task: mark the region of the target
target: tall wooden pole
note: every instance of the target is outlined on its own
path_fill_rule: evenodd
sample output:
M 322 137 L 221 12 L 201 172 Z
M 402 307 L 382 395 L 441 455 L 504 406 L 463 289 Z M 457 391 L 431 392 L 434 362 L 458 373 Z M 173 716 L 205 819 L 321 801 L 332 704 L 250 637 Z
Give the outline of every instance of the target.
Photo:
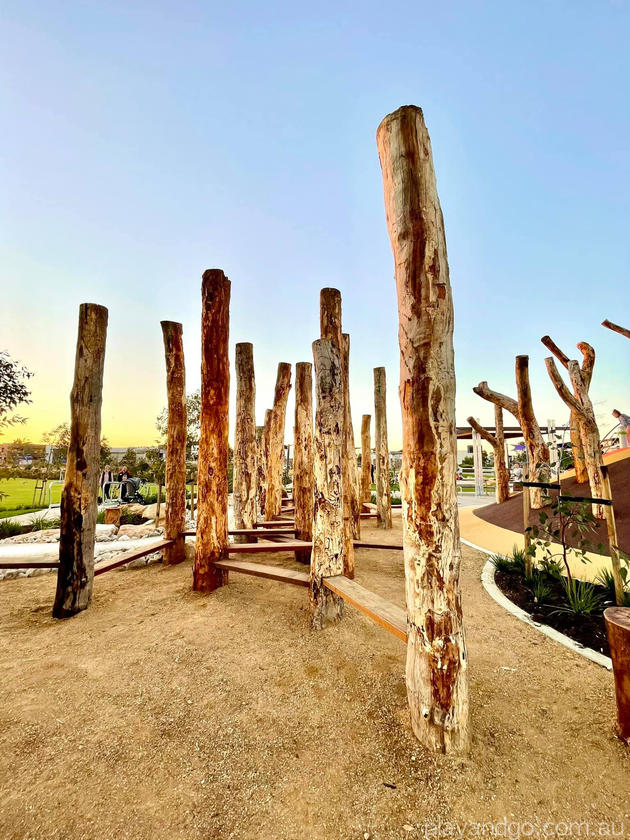
M 257 490 L 257 452 L 255 418 L 255 386 L 253 348 L 252 343 L 237 343 L 235 361 L 237 384 L 233 482 L 233 498 L 234 524 L 236 529 L 252 529 L 256 520 Z M 235 537 L 236 542 L 248 542 L 248 537 Z
M 257 502 L 258 516 L 264 519 L 265 515 L 267 494 L 267 466 L 269 454 L 269 432 L 271 423 L 272 409 L 267 409 L 265 413 L 265 421 L 263 426 L 257 428 L 257 472 L 258 476 L 257 489 Z
M 349 511 L 351 518 L 353 539 L 360 540 L 360 507 L 359 496 L 360 488 L 354 434 L 351 411 L 349 381 L 349 368 L 350 336 L 346 333 L 342 333 L 342 367 L 344 406 L 344 427 L 345 449 L 344 462 L 347 466 L 347 480 L 344 486 L 344 499 L 348 498 Z
M 85 303 L 80 306 L 74 378 L 70 399 L 71 425 L 64 486 L 61 501 L 61 521 L 57 583 L 53 612 L 55 618 L 69 617 L 87 608 L 92 594 L 94 574 L 94 548 L 98 490 L 102 392 L 108 313 L 106 307 Z
M 446 752 L 464 749 L 468 743 L 468 696 L 467 661 L 459 582 L 461 556 L 456 488 L 455 380 L 453 341 L 453 309 L 443 219 L 437 192 L 430 141 L 421 109 L 408 105 L 387 116 L 378 127 L 377 142 L 383 174 L 386 216 L 393 251 L 398 298 L 403 446 L 402 484 L 404 549 L 408 627 L 406 680 L 412 727 L 419 740 L 429 748 Z
M 515 361 L 515 374 L 520 421 L 528 456 L 530 480 L 543 482 L 550 480 L 549 455 L 549 448 L 543 437 L 534 413 L 529 378 L 529 357 L 525 355 L 517 355 Z M 530 498 L 532 508 L 539 509 L 544 506 L 544 495 L 541 488 L 531 488 Z
M 496 484 L 496 500 L 499 505 L 510 498 L 509 488 L 509 473 L 506 465 L 504 432 L 502 410 L 501 406 L 495 405 L 495 435 L 491 434 L 472 417 L 468 417 L 467 421 L 476 432 L 493 447 Z
M 313 506 L 313 414 L 312 391 L 312 363 L 301 362 L 296 364 L 295 417 L 294 434 L 293 489 L 293 498 L 295 510 L 295 526 L 298 539 L 308 541 L 312 540 Z M 296 559 L 301 562 L 310 562 L 311 551 L 296 552 Z
M 165 354 L 168 409 L 166 462 L 165 476 L 166 488 L 166 509 L 165 538 L 175 540 L 174 544 L 166 548 L 163 553 L 163 563 L 167 565 L 182 562 L 185 558 L 185 538 L 181 535 L 186 526 L 186 468 L 187 414 L 185 386 L 185 366 L 183 344 L 183 328 L 180 323 L 161 321 Z
M 314 443 L 314 462 L 313 547 L 311 559 L 311 579 L 310 592 L 311 626 L 315 629 L 321 629 L 327 625 L 340 620 L 343 614 L 343 600 L 322 585 L 324 577 L 344 574 L 344 555 L 345 541 L 343 515 L 343 496 L 342 463 L 344 446 L 343 429 L 344 407 L 342 397 L 342 378 L 339 349 L 335 343 L 328 339 L 321 339 L 313 343 L 317 400 Z
M 386 398 L 386 373 L 384 367 L 374 368 L 375 439 L 377 522 L 382 529 L 392 529 L 391 503 L 389 473 L 389 457 L 387 427 Z
M 348 442 L 347 438 L 349 391 L 349 381 L 345 371 L 345 363 L 344 340 L 342 332 L 342 312 L 341 293 L 335 288 L 323 288 L 320 293 L 320 321 L 321 337 L 330 341 L 336 346 L 339 355 L 341 374 L 341 399 L 343 411 L 341 434 L 342 434 L 342 466 L 343 499 L 342 503 L 344 542 L 344 574 L 350 578 L 354 578 L 355 569 L 354 552 L 354 535 L 355 531 L 352 507 L 353 492 L 351 467 L 348 460 Z
M 370 429 L 371 423 L 371 415 L 366 414 L 362 415 L 361 434 L 362 457 L 361 470 L 361 486 L 360 501 L 362 504 L 371 502 L 371 433 Z
M 286 408 L 288 397 L 291 387 L 291 365 L 287 363 L 279 363 L 275 388 L 273 407 L 269 426 L 267 468 L 267 484 L 265 514 L 265 521 L 275 520 L 281 513 L 282 501 L 284 453 L 284 435 L 286 416 Z
M 211 269 L 204 272 L 202 280 L 202 309 L 201 422 L 198 461 L 198 481 L 197 521 L 193 587 L 194 591 L 209 592 L 227 583 L 227 573 L 212 564 L 227 557 L 228 537 L 228 412 L 230 375 L 228 359 L 230 282 L 221 269 Z

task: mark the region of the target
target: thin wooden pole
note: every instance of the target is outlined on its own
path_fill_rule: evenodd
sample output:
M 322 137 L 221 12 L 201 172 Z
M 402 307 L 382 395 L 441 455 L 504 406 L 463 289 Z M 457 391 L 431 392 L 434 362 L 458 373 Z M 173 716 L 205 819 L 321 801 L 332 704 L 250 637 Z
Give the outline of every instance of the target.
M 316 630 L 341 620 L 343 613 L 343 602 L 341 598 L 324 587 L 322 578 L 344 574 L 344 539 L 342 462 L 344 446 L 343 429 L 344 407 L 342 397 L 342 378 L 339 349 L 335 343 L 328 339 L 321 339 L 313 343 L 317 400 L 314 443 L 314 469 L 313 546 L 311 558 L 310 597 L 311 626 Z
M 610 505 L 603 505 L 606 524 L 609 547 L 615 590 L 616 606 L 624 606 L 624 585 L 621 573 L 621 568 L 619 552 L 619 547 L 614 508 L 612 504 Z M 608 467 L 602 464 L 600 468 L 601 469 L 603 492 L 603 498 L 612 501 L 612 494 L 610 480 L 608 471 Z
M 359 493 L 360 489 L 350 399 L 349 374 L 350 336 L 346 333 L 342 333 L 342 367 L 344 406 L 344 429 L 345 451 L 344 461 L 347 469 L 347 480 L 344 486 L 344 499 L 348 499 L 352 528 L 353 540 L 360 540 L 360 510 Z M 354 577 L 354 566 L 350 576 Z
M 257 439 L 258 448 L 257 452 L 258 458 L 258 516 L 264 519 L 265 517 L 267 494 L 267 466 L 269 458 L 269 436 L 272 414 L 272 409 L 267 409 L 265 413 L 265 418 L 264 425 L 260 429 L 260 433 Z
M 69 617 L 87 608 L 91 599 L 94 575 L 94 548 L 98 490 L 102 392 L 108 313 L 106 307 L 85 303 L 80 306 L 74 378 L 70 399 L 71 425 L 64 486 L 61 501 L 61 521 L 57 583 L 52 616 L 59 618 Z
M 362 457 L 361 472 L 361 490 L 360 499 L 361 503 L 371 503 L 371 442 L 371 415 L 365 413 L 362 417 L 361 432 Z
M 296 535 L 299 540 L 312 541 L 313 505 L 313 416 L 312 393 L 312 363 L 301 362 L 296 364 L 295 417 L 294 434 L 293 489 L 293 499 L 295 510 L 295 521 Z M 296 559 L 301 562 L 310 562 L 311 551 L 295 553 Z
M 211 269 L 204 272 L 202 280 L 202 354 L 201 377 L 201 421 L 198 462 L 198 504 L 193 587 L 194 591 L 209 592 L 227 583 L 227 572 L 214 566 L 214 562 L 227 558 L 228 536 L 228 412 L 230 375 L 228 358 L 230 282 L 220 269 Z
M 162 562 L 166 565 L 182 562 L 186 557 L 185 538 L 181 535 L 186 526 L 186 463 L 187 415 L 185 385 L 185 366 L 183 344 L 183 328 L 180 323 L 161 321 L 165 353 L 168 408 L 167 441 L 165 478 L 166 488 L 166 509 L 165 538 L 176 541 L 164 549 Z
M 284 435 L 286 416 L 286 408 L 288 397 L 291 387 L 291 364 L 280 362 L 278 367 L 273 406 L 269 428 L 267 462 L 266 470 L 267 476 L 267 483 L 265 513 L 265 521 L 271 521 L 275 519 L 281 514 L 283 481 L 284 443 Z
M 389 477 L 389 457 L 387 427 L 386 394 L 386 373 L 384 367 L 374 368 L 375 437 L 376 465 L 376 491 L 377 521 L 379 526 L 384 529 L 392 529 L 390 482 Z
M 234 529 L 252 529 L 256 520 L 257 484 L 257 456 L 255 414 L 255 385 L 253 347 L 252 343 L 237 343 L 236 348 L 236 371 L 237 385 L 233 485 Z M 247 542 L 248 538 L 236 536 L 234 542 Z
M 403 499 L 403 531 L 408 629 L 406 681 L 413 733 L 427 748 L 447 752 L 465 749 L 469 743 L 467 658 L 459 581 L 461 555 L 456 487 L 457 461 L 455 425 L 455 381 L 453 339 L 453 309 L 443 219 L 438 197 L 429 136 L 420 107 L 406 106 L 387 116 L 378 127 L 377 142 L 383 175 L 386 217 L 393 252 L 398 299 L 403 449 L 401 484 Z
M 532 573 L 532 558 L 530 553 L 531 539 L 529 528 L 530 510 L 531 509 L 529 488 L 522 486 L 522 493 L 523 527 L 523 534 L 525 558 L 525 569 L 526 577 L 530 577 Z M 529 481 L 531 472 L 528 463 L 524 469 L 525 481 Z

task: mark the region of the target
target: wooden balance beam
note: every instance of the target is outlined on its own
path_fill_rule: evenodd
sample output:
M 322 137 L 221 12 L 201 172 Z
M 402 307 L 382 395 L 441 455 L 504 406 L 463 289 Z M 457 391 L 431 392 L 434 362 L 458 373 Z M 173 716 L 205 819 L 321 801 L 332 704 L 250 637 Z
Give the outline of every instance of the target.
M 96 576 L 152 553 L 159 551 L 168 546 L 173 544 L 174 540 L 160 540 L 149 546 L 145 546 L 140 549 L 132 549 L 117 555 L 111 559 L 95 563 L 94 574 Z M 39 569 L 51 569 L 58 568 L 59 564 L 58 560 L 0 560 L 0 569 L 26 569 L 30 568 Z
M 389 602 L 380 596 L 368 590 L 344 576 L 334 576 L 323 579 L 324 586 L 358 609 L 382 627 L 404 642 L 407 642 L 407 618 L 405 610 Z
M 304 587 L 309 587 L 309 573 L 290 570 L 277 567 L 244 561 L 234 560 L 226 560 L 224 561 L 217 561 L 213 565 L 226 571 L 242 573 L 277 581 Z

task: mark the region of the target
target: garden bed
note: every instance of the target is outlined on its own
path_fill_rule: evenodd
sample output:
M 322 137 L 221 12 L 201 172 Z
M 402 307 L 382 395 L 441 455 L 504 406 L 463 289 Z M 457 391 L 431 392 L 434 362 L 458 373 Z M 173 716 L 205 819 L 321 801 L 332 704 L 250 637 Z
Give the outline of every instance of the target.
M 590 615 L 580 615 L 573 612 L 555 612 L 566 607 L 567 599 L 565 587 L 562 581 L 551 579 L 546 580 L 550 593 L 543 603 L 538 603 L 523 577 L 517 574 L 495 570 L 495 582 L 503 594 L 511 601 L 530 615 L 533 621 L 549 626 L 562 633 L 581 645 L 610 656 L 603 611 L 607 607 L 612 605 L 608 590 L 601 586 L 593 586 L 602 601 L 602 610 Z

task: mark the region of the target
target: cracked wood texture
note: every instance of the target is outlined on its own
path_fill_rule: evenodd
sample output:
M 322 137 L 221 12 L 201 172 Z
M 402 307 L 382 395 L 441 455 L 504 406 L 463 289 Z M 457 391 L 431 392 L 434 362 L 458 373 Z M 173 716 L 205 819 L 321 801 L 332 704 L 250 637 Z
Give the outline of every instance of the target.
M 344 370 L 345 366 L 344 338 L 342 332 L 342 303 L 340 290 L 332 288 L 325 288 L 320 291 L 320 330 L 322 338 L 332 341 L 337 348 L 340 360 L 341 374 L 340 397 L 343 407 L 343 414 L 341 431 L 343 448 L 342 457 L 342 471 L 343 493 L 342 507 L 344 527 L 344 575 L 353 579 L 355 570 L 354 549 L 354 537 L 355 529 L 352 506 L 352 500 L 353 496 L 351 467 L 348 461 L 348 446 L 347 435 L 349 392 L 349 380 Z
M 342 395 L 342 377 L 339 346 L 329 339 L 320 339 L 312 344 L 315 366 L 316 410 L 314 444 L 314 482 L 311 568 L 310 573 L 310 618 L 312 628 L 318 630 L 340 620 L 343 614 L 343 600 L 324 586 L 323 578 L 344 574 L 345 536 L 344 532 L 342 462 L 344 449 L 344 437 L 343 432 L 344 410 Z
M 347 468 L 347 482 L 344 486 L 344 499 L 348 498 L 349 510 L 351 517 L 353 541 L 360 539 L 360 523 L 359 478 L 351 410 L 349 383 L 349 368 L 350 336 L 346 333 L 342 333 L 342 368 L 344 403 L 344 428 L 345 450 L 344 462 Z
M 571 409 L 569 422 L 571 443 L 576 481 L 580 485 L 588 482 L 588 473 L 584 457 L 580 428 L 579 419 L 574 409 Z M 577 346 L 583 356 L 581 368 L 582 379 L 587 392 L 590 386 L 595 360 L 595 351 L 587 342 L 580 342 Z M 546 348 L 550 350 L 563 365 L 567 369 L 569 359 L 549 336 L 545 336 L 540 340 Z
M 549 449 L 543 437 L 534 413 L 528 372 L 529 360 L 528 355 L 518 355 L 515 360 L 515 373 L 520 423 L 528 456 L 529 476 L 531 480 L 543 482 L 549 481 L 550 477 L 549 462 Z M 544 505 L 544 494 L 542 488 L 530 488 L 531 508 L 540 510 Z
M 220 269 L 211 269 L 204 272 L 202 280 L 202 310 L 201 421 L 198 463 L 198 481 L 197 520 L 193 584 L 194 591 L 210 592 L 228 582 L 228 572 L 212 566 L 215 561 L 227 559 L 228 533 L 228 412 L 230 375 L 228 354 L 229 326 L 230 282 Z
M 374 368 L 375 441 L 375 474 L 377 517 L 378 525 L 384 529 L 392 529 L 391 501 L 389 475 L 389 461 L 386 402 L 386 372 L 384 367 Z
M 257 427 L 257 473 L 258 477 L 257 488 L 257 502 L 258 516 L 264 519 L 266 506 L 267 488 L 267 466 L 269 450 L 269 431 L 271 422 L 272 410 L 268 408 L 265 412 L 265 419 L 263 427 Z
M 295 527 L 297 538 L 301 540 L 312 541 L 313 505 L 313 412 L 312 389 L 312 363 L 301 362 L 296 364 L 295 413 L 294 436 L 293 481 L 293 498 L 295 510 Z M 311 551 L 296 552 L 296 560 L 309 563 Z
M 469 714 L 467 660 L 459 581 L 461 556 L 456 488 L 455 378 L 453 342 L 453 309 L 443 219 L 437 192 L 430 141 L 421 109 L 408 105 L 387 116 L 378 127 L 377 142 L 383 177 L 387 224 L 394 256 L 398 300 L 403 448 L 401 479 L 408 635 L 406 681 L 413 731 L 422 744 L 431 749 L 446 752 L 464 750 L 468 745 L 468 718 Z
M 71 424 L 64 485 L 62 493 L 58 575 L 52 615 L 57 618 L 69 617 L 87 608 L 91 599 L 94 576 L 94 547 L 98 489 L 103 375 L 108 317 L 107 308 L 98 305 L 85 303 L 80 306 L 73 386 L 70 397 Z
M 371 503 L 371 497 L 371 415 L 362 414 L 361 433 L 361 447 L 362 457 L 361 466 L 361 482 L 360 503 Z
M 270 521 L 275 519 L 281 514 L 283 486 L 282 482 L 284 461 L 284 435 L 286 416 L 286 408 L 288 397 L 291 387 L 291 364 L 281 362 L 278 366 L 277 376 L 274 394 L 274 401 L 269 425 L 268 446 L 266 469 L 267 485 L 265 511 L 265 520 Z
M 182 562 L 185 558 L 185 538 L 181 535 L 186 526 L 186 464 L 187 414 L 185 384 L 185 365 L 183 343 L 183 327 L 179 322 L 161 321 L 165 354 L 168 414 L 165 478 L 166 497 L 165 538 L 174 542 L 163 550 L 163 563 L 167 565 Z
M 495 404 L 495 435 L 493 435 L 478 423 L 472 416 L 467 418 L 467 423 L 488 443 L 493 447 L 496 484 L 496 500 L 498 504 L 505 502 L 510 498 L 509 487 L 509 474 L 506 463 L 505 454 L 505 446 L 503 416 L 503 411 L 501 407 Z
M 233 462 L 233 504 L 235 529 L 252 529 L 256 519 L 257 495 L 257 448 L 255 418 L 255 384 L 253 347 L 251 343 L 236 343 L 235 364 L 237 385 L 236 406 L 235 439 Z M 247 542 L 247 538 L 237 535 L 234 542 Z

